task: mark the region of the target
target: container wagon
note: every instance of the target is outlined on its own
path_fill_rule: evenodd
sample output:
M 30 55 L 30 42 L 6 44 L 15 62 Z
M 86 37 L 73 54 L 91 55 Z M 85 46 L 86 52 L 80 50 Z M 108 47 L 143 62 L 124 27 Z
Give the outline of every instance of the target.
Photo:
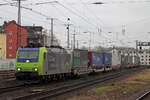
M 133 67 L 138 67 L 139 64 L 140 66 L 140 57 L 138 55 L 134 55 L 133 57 L 132 55 L 132 61 Z
M 88 53 L 89 65 L 91 67 L 93 71 L 101 71 L 110 70 L 111 69 L 112 61 L 112 54 L 110 53 L 103 53 L 91 52 L 91 51 Z
M 117 50 L 113 50 L 112 53 L 112 69 L 114 69 L 115 70 L 120 68 L 121 64 L 121 57 L 118 51 Z
M 75 49 L 73 50 L 71 56 L 72 54 L 72 71 L 74 75 L 78 75 L 88 73 L 90 72 L 90 68 L 88 66 L 88 50 Z
M 89 61 L 88 64 L 89 68 L 91 68 L 93 73 L 94 72 L 104 71 L 104 58 L 102 53 L 94 52 L 90 51 L 89 53 L 88 51 L 88 57 Z
M 103 55 L 100 53 L 92 52 L 88 52 L 89 66 L 94 69 L 102 69 L 103 61 Z

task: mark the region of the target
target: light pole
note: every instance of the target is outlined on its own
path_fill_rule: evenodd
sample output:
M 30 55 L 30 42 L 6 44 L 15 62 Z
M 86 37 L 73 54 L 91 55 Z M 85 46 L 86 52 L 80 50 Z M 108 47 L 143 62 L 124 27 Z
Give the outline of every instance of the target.
M 20 47 L 21 47 L 21 1 L 26 1 L 24 0 L 12 0 L 14 1 L 18 1 L 18 20 L 17 25 L 18 23 L 17 29 L 17 49 L 16 50 Z M 18 39 L 19 38 L 20 36 L 20 39 Z M 19 43 L 20 40 L 20 45 Z M 19 40 L 19 41 L 18 42 L 18 40 Z
M 54 21 L 55 18 L 47 18 L 47 20 L 51 20 L 51 46 L 53 46 L 54 37 L 53 32 L 54 34 L 53 29 L 54 23 L 53 25 Z
M 83 33 L 89 33 L 90 35 L 89 46 L 89 50 L 91 50 L 91 32 L 88 31 Z
M 68 18 L 67 21 L 68 21 L 67 28 L 67 48 L 71 47 L 70 46 L 70 44 L 69 33 L 70 25 L 72 24 L 69 24 L 70 18 Z
M 68 22 L 70 22 L 70 18 L 67 18 L 68 24 L 63 24 L 68 27 L 66 27 L 67 31 L 67 48 L 70 48 L 70 25 L 73 25 Z

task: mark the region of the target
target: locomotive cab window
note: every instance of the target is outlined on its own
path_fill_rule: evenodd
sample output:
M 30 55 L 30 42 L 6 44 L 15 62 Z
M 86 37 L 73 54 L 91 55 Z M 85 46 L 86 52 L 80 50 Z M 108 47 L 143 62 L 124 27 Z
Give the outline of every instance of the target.
M 18 61 L 19 62 L 25 62 L 26 60 L 30 60 L 30 62 L 37 62 L 38 60 L 39 55 L 39 51 L 37 50 L 19 50 L 18 53 L 18 57 L 17 55 Z

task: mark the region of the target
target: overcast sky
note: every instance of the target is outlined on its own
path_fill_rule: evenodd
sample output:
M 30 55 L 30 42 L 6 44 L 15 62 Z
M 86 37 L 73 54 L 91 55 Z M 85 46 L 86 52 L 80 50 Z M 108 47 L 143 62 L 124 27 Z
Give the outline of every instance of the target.
M 21 19 L 21 24 L 24 25 L 30 25 L 30 26 L 34 24 L 39 26 L 43 26 L 45 29 L 50 30 L 50 20 L 47 20 L 47 17 L 51 18 L 55 18 L 54 23 L 54 33 L 59 40 L 60 40 L 62 45 L 66 46 L 67 37 L 67 33 L 66 26 L 63 24 L 67 24 L 67 18 L 70 18 L 70 22 L 71 26 L 70 34 L 73 34 L 75 29 L 76 35 L 76 39 L 79 40 L 80 46 L 89 46 L 90 34 L 91 32 L 91 39 L 92 47 L 95 46 L 101 45 L 106 47 L 114 45 L 117 46 L 124 46 L 135 47 L 135 40 L 144 41 L 149 41 L 150 39 L 150 14 L 149 9 L 150 11 L 150 0 L 57 0 L 57 2 L 53 0 L 24 0 L 26 1 L 22 1 L 22 6 L 28 8 L 32 8 L 32 11 L 28 9 L 29 10 L 22 8 L 21 11 L 22 16 Z M 8 5 L 0 5 L 0 24 L 2 25 L 4 20 L 8 21 L 11 20 L 17 20 L 17 7 Z M 7 0 L 0 0 L 0 4 L 17 2 L 16 1 L 8 0 Z M 91 4 L 95 2 L 103 2 L 104 4 L 99 5 Z M 122 29 L 126 29 L 125 33 L 122 33 Z M 70 35 L 71 40 L 72 39 L 72 35 Z

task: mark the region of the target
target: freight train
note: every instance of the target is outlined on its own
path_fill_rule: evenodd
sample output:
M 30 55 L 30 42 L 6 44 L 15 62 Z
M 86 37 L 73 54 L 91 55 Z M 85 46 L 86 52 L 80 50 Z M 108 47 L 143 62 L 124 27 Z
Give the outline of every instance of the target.
M 86 50 L 75 49 L 73 50 L 68 49 L 51 47 L 52 48 L 41 47 L 39 48 L 18 48 L 18 50 L 16 56 L 16 64 L 15 73 L 16 79 L 27 79 L 25 78 L 38 79 L 46 80 L 53 79 L 59 79 L 63 77 L 67 77 L 81 75 L 79 74 L 89 73 L 97 71 L 103 71 L 115 69 L 118 69 L 122 67 L 134 67 L 138 65 L 139 65 L 139 57 L 137 56 L 124 55 L 115 51 L 114 51 L 110 53 L 102 53 L 94 52 Z

